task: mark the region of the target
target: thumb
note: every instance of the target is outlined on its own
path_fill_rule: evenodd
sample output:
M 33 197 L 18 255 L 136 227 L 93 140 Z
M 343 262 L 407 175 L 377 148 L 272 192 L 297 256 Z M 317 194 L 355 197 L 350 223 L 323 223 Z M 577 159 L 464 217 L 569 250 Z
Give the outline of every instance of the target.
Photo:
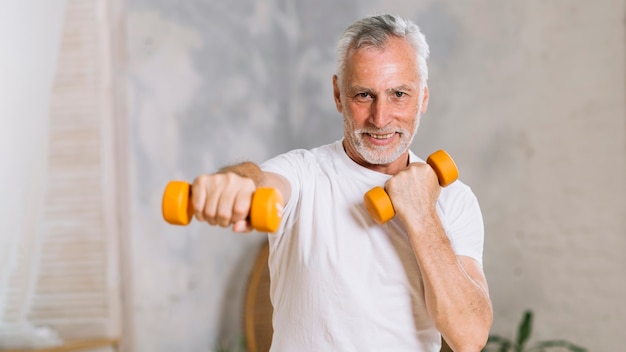
M 248 221 L 244 220 L 235 221 L 232 228 L 233 232 L 250 232 L 252 229 L 249 224 Z

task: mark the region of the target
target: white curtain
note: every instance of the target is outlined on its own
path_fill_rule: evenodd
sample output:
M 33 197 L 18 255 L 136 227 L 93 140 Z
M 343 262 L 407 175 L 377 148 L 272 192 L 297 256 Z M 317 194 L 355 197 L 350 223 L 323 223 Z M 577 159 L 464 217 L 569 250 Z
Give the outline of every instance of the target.
M 41 241 L 39 228 L 41 223 L 46 175 L 47 146 L 50 99 L 61 33 L 65 4 L 65 0 L 2 0 L 0 4 L 0 185 L 0 295 L 0 347 L 25 346 L 43 346 L 55 343 L 57 339 L 51 331 L 31 326 L 26 319 L 38 269 Z M 21 277 L 19 281 L 14 280 L 16 276 Z

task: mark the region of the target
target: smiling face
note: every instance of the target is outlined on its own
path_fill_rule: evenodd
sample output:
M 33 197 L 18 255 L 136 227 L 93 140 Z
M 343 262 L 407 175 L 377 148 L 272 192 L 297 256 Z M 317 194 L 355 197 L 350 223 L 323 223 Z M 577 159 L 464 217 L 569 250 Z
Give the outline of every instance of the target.
M 335 101 L 338 111 L 344 115 L 344 147 L 349 157 L 359 164 L 373 170 L 389 174 L 394 174 L 405 168 L 408 162 L 408 149 L 418 128 L 420 114 L 426 111 L 428 99 L 428 87 L 424 84 L 420 85 L 420 78 L 418 73 L 415 50 L 406 40 L 391 36 L 384 48 L 367 47 L 349 51 L 341 83 L 335 75 L 333 81 Z

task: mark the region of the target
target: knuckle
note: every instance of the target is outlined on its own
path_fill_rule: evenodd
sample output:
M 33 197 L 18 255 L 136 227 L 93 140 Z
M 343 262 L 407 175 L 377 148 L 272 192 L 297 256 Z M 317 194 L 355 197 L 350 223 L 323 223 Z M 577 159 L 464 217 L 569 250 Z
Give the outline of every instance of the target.
M 240 220 L 246 218 L 248 214 L 248 207 L 244 204 L 240 203 L 236 203 L 233 209 L 233 218 Z
M 196 177 L 192 185 L 195 186 L 199 186 L 206 185 L 208 182 L 211 176 L 207 174 L 203 174 L 197 177 Z
M 215 212 L 208 209 L 204 209 L 202 213 L 204 218 L 209 219 L 214 219 L 216 217 L 216 213 Z
M 219 174 L 223 183 L 229 185 L 235 184 L 240 177 L 240 176 L 232 172 L 226 172 L 228 173 L 220 174 Z
M 395 187 L 398 180 L 396 177 L 392 177 L 387 181 L 385 185 L 385 189 L 389 190 L 393 190 Z
M 226 210 L 219 210 L 216 215 L 215 218 L 221 223 L 228 222 L 226 223 L 230 222 L 231 214 L 232 213 Z

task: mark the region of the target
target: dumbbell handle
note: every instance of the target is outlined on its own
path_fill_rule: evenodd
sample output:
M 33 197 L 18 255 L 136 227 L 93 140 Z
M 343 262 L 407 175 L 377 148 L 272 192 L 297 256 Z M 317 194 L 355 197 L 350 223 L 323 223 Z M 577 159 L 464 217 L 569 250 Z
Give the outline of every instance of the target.
M 283 206 L 282 198 L 276 189 L 260 187 L 256 189 L 251 200 L 250 212 L 248 218 L 253 229 L 262 232 L 276 232 L 280 225 Z M 188 225 L 191 221 L 193 217 L 193 208 L 190 201 L 191 195 L 191 185 L 184 181 L 170 181 L 167 185 L 164 192 L 162 200 L 162 213 L 165 220 L 169 223 L 175 225 Z
M 383 224 L 391 219 L 395 216 L 395 212 L 393 205 L 389 196 L 383 188 L 379 187 L 375 187 L 364 195 L 364 202 L 367 210 L 371 217 L 379 224 Z M 435 172 L 441 187 L 445 187 L 454 182 L 458 177 L 458 170 L 452 158 L 444 150 L 438 150 L 427 158 L 427 163 Z

